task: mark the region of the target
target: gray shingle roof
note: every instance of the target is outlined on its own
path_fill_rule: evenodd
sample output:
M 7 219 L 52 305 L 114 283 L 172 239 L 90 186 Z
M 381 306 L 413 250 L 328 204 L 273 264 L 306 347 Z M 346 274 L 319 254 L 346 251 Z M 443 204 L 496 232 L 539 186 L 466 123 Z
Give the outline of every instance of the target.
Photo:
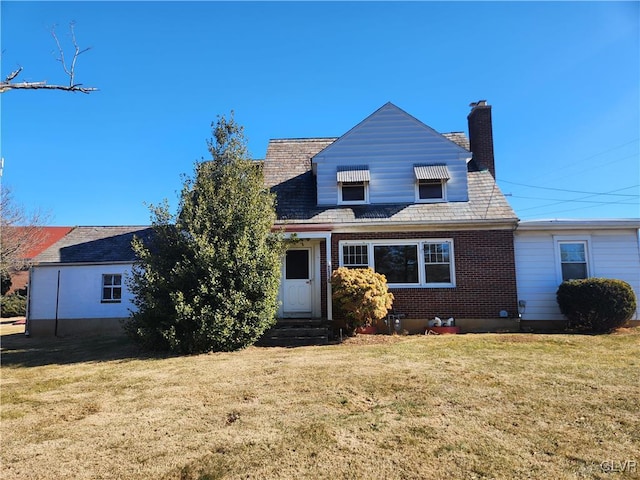
M 311 170 L 311 158 L 335 140 L 331 138 L 293 139 L 271 140 L 268 148 L 264 165 L 265 182 L 277 196 L 277 205 L 276 209 L 280 224 L 360 224 L 364 225 L 379 223 L 403 225 L 421 223 L 500 222 L 514 222 L 518 219 L 489 172 L 468 171 L 469 202 L 455 202 L 408 204 L 336 206 L 318 206 L 316 198 L 316 182 Z
M 449 133 L 442 133 L 441 135 L 460 146 L 465 149 L 470 151 L 470 142 L 468 138 L 464 132 L 451 132 Z
M 141 226 L 94 226 L 90 227 L 76 227 L 60 240 L 35 257 L 34 263 L 90 263 L 113 262 L 124 262 L 136 260 L 131 245 L 134 235 L 144 240 L 149 239 L 153 231 L 151 227 Z

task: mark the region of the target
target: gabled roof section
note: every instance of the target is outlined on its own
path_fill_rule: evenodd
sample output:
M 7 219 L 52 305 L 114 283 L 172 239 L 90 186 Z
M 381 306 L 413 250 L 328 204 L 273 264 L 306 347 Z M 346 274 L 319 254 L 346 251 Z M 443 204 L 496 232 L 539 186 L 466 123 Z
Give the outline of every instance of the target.
M 150 239 L 153 232 L 152 227 L 140 226 L 88 226 L 74 228 L 67 235 L 35 257 L 35 263 L 97 263 L 120 262 L 133 262 L 136 258 L 131 246 L 134 235 L 144 240 Z
M 378 138 L 383 126 L 387 128 L 391 126 L 395 131 L 400 132 L 403 139 L 411 135 L 427 135 L 441 138 L 443 142 L 450 143 L 452 148 L 458 149 L 460 154 L 469 154 L 468 148 L 464 148 L 463 134 L 458 132 L 445 135 L 441 134 L 392 103 L 388 102 L 336 140 L 332 144 L 322 151 L 322 154 L 330 154 L 332 149 L 338 148 L 345 142 L 368 142 Z M 321 157 L 314 158 L 314 162 L 321 161 Z
M 442 133 L 441 135 L 468 151 L 470 151 L 470 141 L 464 132 L 450 132 L 448 133 Z
M 23 245 L 23 247 L 19 253 L 20 257 L 25 260 L 31 260 L 39 254 L 58 241 L 71 231 L 74 227 L 62 226 L 48 227 L 30 226 L 9 226 L 2 229 L 2 234 L 5 240 L 10 244 Z
M 311 158 L 336 140 L 335 136 L 330 138 L 280 139 L 270 139 L 265 158 L 263 170 L 265 185 L 271 189 L 277 196 L 276 212 L 280 218 L 282 214 L 282 206 L 287 205 L 288 210 L 296 210 L 301 214 L 316 205 L 316 185 L 312 170 Z

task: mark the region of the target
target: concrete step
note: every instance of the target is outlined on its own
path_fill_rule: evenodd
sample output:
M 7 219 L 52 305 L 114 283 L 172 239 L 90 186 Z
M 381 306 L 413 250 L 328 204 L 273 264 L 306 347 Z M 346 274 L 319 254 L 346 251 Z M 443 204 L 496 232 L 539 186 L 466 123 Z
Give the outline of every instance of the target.
M 320 319 L 279 319 L 275 327 L 269 330 L 256 344 L 260 346 L 280 346 L 287 347 L 317 345 L 326 345 L 329 341 L 329 330 L 325 323 Z

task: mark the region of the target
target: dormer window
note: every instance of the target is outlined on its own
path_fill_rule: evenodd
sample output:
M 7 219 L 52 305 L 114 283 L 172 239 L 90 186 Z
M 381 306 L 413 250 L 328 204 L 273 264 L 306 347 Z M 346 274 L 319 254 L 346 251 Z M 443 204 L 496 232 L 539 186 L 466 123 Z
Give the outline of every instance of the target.
M 368 190 L 370 178 L 369 170 L 367 166 L 350 166 L 348 167 L 338 167 L 337 176 L 339 204 L 365 204 L 369 202 L 369 197 Z
M 446 182 L 450 179 L 450 175 L 446 165 L 418 165 L 414 167 L 414 172 L 416 179 L 416 202 L 439 202 L 446 201 Z

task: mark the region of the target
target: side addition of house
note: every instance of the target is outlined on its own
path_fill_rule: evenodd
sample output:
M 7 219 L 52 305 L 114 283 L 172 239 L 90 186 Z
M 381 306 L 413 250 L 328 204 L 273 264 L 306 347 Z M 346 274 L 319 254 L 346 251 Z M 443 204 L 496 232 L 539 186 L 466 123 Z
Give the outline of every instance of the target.
M 52 335 L 61 336 L 88 333 L 117 332 L 121 330 L 121 320 L 128 317 L 133 306 L 131 293 L 126 286 L 126 278 L 130 274 L 135 258 L 131 245 L 134 235 L 142 239 L 149 238 L 152 230 L 147 227 L 119 227 L 75 227 L 67 235 L 35 257 L 30 273 L 26 333 L 32 335 Z
M 453 317 L 463 331 L 483 331 L 514 327 L 518 316 L 513 239 L 517 218 L 495 182 L 491 108 L 483 101 L 474 104 L 468 116 L 469 139 L 462 133 L 439 133 L 391 103 L 387 103 L 339 138 L 278 139 L 270 141 L 264 164 L 265 181 L 277 196 L 277 227 L 296 235 L 300 241 L 287 250 L 282 273 L 280 317 L 333 318 L 329 278 L 332 270 L 341 266 L 353 268 L 368 267 L 384 274 L 395 297 L 394 310 L 403 316 L 403 328 L 410 332 L 424 332 L 428 319 Z
M 640 219 L 633 219 L 595 220 L 533 220 L 520 222 L 515 234 L 515 249 L 517 269 L 518 296 L 522 311 L 522 326 L 526 328 L 549 329 L 564 328 L 565 318 L 560 312 L 556 298 L 556 293 L 560 284 L 566 280 L 596 277 L 619 279 L 628 282 L 636 293 L 636 298 L 640 298 Z M 637 310 L 631 320 L 638 322 Z

